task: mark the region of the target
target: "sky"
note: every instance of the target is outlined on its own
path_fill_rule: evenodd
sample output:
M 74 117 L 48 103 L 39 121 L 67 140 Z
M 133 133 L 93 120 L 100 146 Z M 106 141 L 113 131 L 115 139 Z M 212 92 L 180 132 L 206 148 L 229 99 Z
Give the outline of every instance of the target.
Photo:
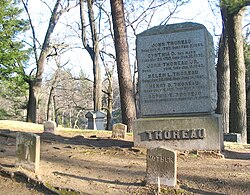
M 179 12 L 170 19 L 168 23 L 177 23 L 189 21 L 203 24 L 214 38 L 215 45 L 217 44 L 221 30 L 221 22 L 220 15 L 218 7 L 216 9 L 215 3 L 219 0 L 190 0 L 190 2 L 184 6 L 180 7 Z M 90 58 L 87 52 L 82 49 L 78 47 L 82 47 L 80 39 L 76 37 L 76 34 L 70 38 L 70 44 L 74 43 L 73 44 L 75 48 L 69 51 L 61 60 L 65 62 L 69 61 L 67 67 L 72 70 L 73 74 L 77 75 L 81 69 L 85 72 L 87 76 L 91 79 L 93 78 L 92 63 Z M 37 36 L 39 40 L 43 40 L 50 16 L 50 12 L 47 6 L 39 0 L 30 0 L 30 11 L 32 19 L 36 28 Z M 75 8 L 72 12 L 68 13 L 61 18 L 58 23 L 53 37 L 61 42 L 66 41 L 65 37 L 66 37 L 68 33 L 73 34 L 75 33 L 68 28 L 65 32 L 65 25 L 72 25 L 76 26 L 78 24 L 76 22 L 79 17 L 79 8 Z M 159 24 L 159 19 L 164 17 L 165 12 L 166 14 L 166 8 L 163 9 L 165 10 L 161 10 L 154 19 L 151 25 L 152 28 L 155 24 Z M 46 66 L 45 71 L 45 77 L 49 77 L 55 69 L 55 65 L 51 64 Z M 132 53 L 135 49 L 135 37 L 129 33 L 132 32 L 128 29 L 129 36 L 133 37 L 132 41 L 129 43 Z M 53 7 L 55 1 L 51 0 L 46 0 L 46 3 L 52 7 Z M 142 27 L 136 32 L 139 33 L 147 28 Z M 130 56 L 131 60 L 131 63 L 133 63 L 135 54 Z
M 221 33 L 221 25 L 222 23 L 221 18 L 220 11 L 218 7 L 218 0 L 191 0 L 190 3 L 186 4 L 185 6 L 181 8 L 181 11 L 169 22 L 172 23 L 185 22 L 187 19 L 187 21 L 199 23 L 204 25 L 213 37 L 214 39 L 214 43 L 217 44 Z

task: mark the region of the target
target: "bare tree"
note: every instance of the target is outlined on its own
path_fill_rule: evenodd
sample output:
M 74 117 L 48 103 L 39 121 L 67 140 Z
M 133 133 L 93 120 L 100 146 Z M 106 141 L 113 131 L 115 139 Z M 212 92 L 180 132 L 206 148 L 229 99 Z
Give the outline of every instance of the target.
M 223 116 L 223 132 L 225 133 L 229 133 L 229 113 L 230 93 L 230 71 L 229 62 L 228 43 L 228 39 L 225 27 L 225 22 L 227 18 L 226 11 L 225 7 L 221 7 L 221 15 L 223 19 L 222 28 L 222 32 L 219 43 L 218 59 L 217 66 L 217 89 L 218 95 L 217 108 L 216 113 L 222 114 Z
M 113 82 L 114 66 L 110 69 L 107 64 L 106 65 L 103 59 L 106 75 L 107 78 L 103 81 L 107 81 L 108 83 L 106 89 L 101 91 L 106 95 L 107 95 L 107 106 L 103 108 L 106 109 L 107 115 L 107 123 L 106 128 L 107 130 L 111 130 L 112 128 L 112 120 L 113 102 Z
M 61 64 L 61 53 L 63 53 L 63 51 L 58 49 L 59 48 L 55 48 L 57 55 L 53 56 L 53 58 L 55 61 L 57 68 L 54 73 L 52 78 L 51 79 L 49 92 L 47 104 L 47 111 L 46 120 L 51 120 L 56 121 L 56 115 L 57 117 L 56 108 L 55 97 L 54 92 L 56 89 L 58 82 L 59 79 L 61 79 L 60 76 L 61 70 L 67 65 L 69 61 L 63 64 Z M 52 111 L 51 113 L 51 108 L 53 108 Z M 50 106 L 53 105 L 55 106 Z
M 244 7 L 250 4 L 250 1 L 237 1 L 221 0 L 221 4 L 222 8 L 226 10 L 226 18 L 222 18 L 224 20 L 226 32 L 228 39 L 229 64 L 230 66 L 230 131 L 236 133 L 240 133 L 242 138 L 242 143 L 247 143 L 247 133 L 246 110 L 246 96 L 245 73 L 245 69 L 243 47 L 242 24 L 242 20 L 244 9 Z
M 38 98 L 39 96 L 42 83 L 44 68 L 46 61 L 46 59 L 50 53 L 51 49 L 50 44 L 51 36 L 59 19 L 62 14 L 68 11 L 73 7 L 69 5 L 69 0 L 65 1 L 61 0 L 57 0 L 54 7 L 51 11 L 51 15 L 49 23 L 47 30 L 41 49 L 40 54 L 38 54 L 36 42 L 37 40 L 35 32 L 35 29 L 32 22 L 28 8 L 28 0 L 26 1 L 22 0 L 22 3 L 27 14 L 32 32 L 33 48 L 36 64 L 36 72 L 37 73 L 33 74 L 34 69 L 30 74 L 29 77 L 24 80 L 29 84 L 29 96 L 27 108 L 27 122 L 31 122 L 36 123 L 36 119 L 38 102 Z M 72 6 L 75 7 L 76 5 Z
M 92 60 L 93 64 L 94 85 L 93 94 L 94 107 L 94 111 L 98 111 L 101 110 L 102 105 L 101 104 L 101 72 L 99 62 L 99 40 L 97 32 L 96 24 L 93 6 L 94 1 L 92 0 L 87 0 L 87 7 L 89 23 L 90 28 L 91 32 L 92 46 L 90 46 L 87 40 L 86 28 L 87 28 L 85 20 L 84 0 L 80 0 L 80 9 L 81 27 L 82 37 L 81 35 L 83 45 L 84 47 L 88 52 Z
M 46 97 L 41 103 L 42 107 L 46 108 L 46 113 L 50 118 L 54 120 L 59 124 L 61 124 L 67 127 L 76 128 L 81 127 L 85 127 L 81 123 L 85 119 L 84 115 L 88 111 L 93 107 L 92 94 L 92 89 L 93 81 L 91 81 L 85 77 L 84 73 L 80 73 L 79 77 L 74 77 L 70 71 L 66 69 L 66 71 L 62 64 L 61 67 L 57 68 L 53 74 L 45 81 L 44 86 L 44 92 L 47 91 L 44 95 Z M 46 106 L 42 105 L 48 105 Z
M 124 14 L 124 6 L 122 0 L 110 0 L 112 17 L 115 43 L 116 56 L 118 75 L 120 90 L 121 105 L 122 115 L 122 120 L 128 127 L 128 131 L 132 131 L 132 123 L 136 116 L 133 85 L 131 75 L 129 55 L 126 28 Z

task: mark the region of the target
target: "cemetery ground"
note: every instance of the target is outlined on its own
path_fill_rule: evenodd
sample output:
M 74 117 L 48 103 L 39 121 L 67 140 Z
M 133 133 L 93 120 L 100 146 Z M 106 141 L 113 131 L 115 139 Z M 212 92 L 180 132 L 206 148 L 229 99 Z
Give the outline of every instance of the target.
M 0 194 L 29 194 L 111 194 L 157 194 L 157 186 L 145 185 L 146 167 L 146 150 L 133 147 L 133 138 L 130 133 L 125 140 L 117 139 L 111 139 L 111 131 L 100 131 L 64 130 L 60 129 L 57 135 L 42 133 L 43 125 L 9 121 L 0 121 Z M 178 188 L 174 189 L 161 187 L 161 194 L 238 194 L 250 194 L 250 145 L 240 145 L 227 143 L 224 151 L 220 154 L 213 152 L 179 152 L 177 170 Z M 41 148 L 40 169 L 36 174 L 19 167 L 15 167 L 16 156 L 15 155 L 15 132 L 21 131 L 37 133 L 41 138 Z

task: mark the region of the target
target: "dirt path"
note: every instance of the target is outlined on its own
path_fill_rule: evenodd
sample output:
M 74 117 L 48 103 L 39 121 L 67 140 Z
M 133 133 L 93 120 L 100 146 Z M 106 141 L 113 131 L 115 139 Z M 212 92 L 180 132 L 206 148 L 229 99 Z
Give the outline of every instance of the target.
M 110 134 L 105 133 L 101 134 L 81 133 L 61 133 L 58 135 L 44 134 L 38 133 L 41 137 L 41 153 L 40 170 L 35 174 L 20 168 L 12 167 L 15 163 L 15 138 L 0 137 L 0 165 L 13 172 L 18 171 L 26 174 L 27 176 L 50 186 L 54 186 L 58 189 L 64 189 L 71 193 L 82 194 L 153 194 L 157 191 L 155 186 L 145 186 L 146 156 L 146 151 L 142 149 L 133 148 L 132 136 L 129 136 L 127 140 L 120 140 L 110 139 Z M 178 158 L 178 190 L 168 189 L 162 189 L 162 194 L 218 194 L 250 194 L 250 145 L 239 148 L 238 146 L 230 149 L 231 144 L 224 153 L 225 158 L 213 153 L 179 153 Z M 30 188 L 26 193 L 25 189 L 13 186 L 17 190 L 18 194 L 29 194 Z M 1 181 L 7 181 L 7 186 L 0 186 L 0 189 L 8 190 L 8 179 L 0 177 Z

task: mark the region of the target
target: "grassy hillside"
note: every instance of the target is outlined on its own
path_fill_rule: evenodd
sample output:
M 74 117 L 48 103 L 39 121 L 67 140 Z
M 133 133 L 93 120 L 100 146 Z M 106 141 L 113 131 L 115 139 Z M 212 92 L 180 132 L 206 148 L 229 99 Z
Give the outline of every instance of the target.
M 42 133 L 43 131 L 43 124 L 38 124 L 23 122 L 19 121 L 5 120 L 0 120 L 0 130 L 6 130 L 21 131 L 25 132 Z M 93 135 L 100 136 L 105 136 L 110 137 L 112 133 L 111 131 L 99 130 L 94 130 L 84 129 L 86 130 L 80 129 L 75 129 L 59 127 L 58 126 L 57 130 L 59 134 L 67 134 L 68 136 L 72 135 L 80 135 L 89 136 Z
M 27 132 L 25 131 L 32 132 L 42 132 L 43 130 L 43 126 L 42 124 L 38 124 L 23 122 L 19 121 L 5 120 L 0 120 L 0 129 L 10 130 L 19 131 L 23 131 Z

